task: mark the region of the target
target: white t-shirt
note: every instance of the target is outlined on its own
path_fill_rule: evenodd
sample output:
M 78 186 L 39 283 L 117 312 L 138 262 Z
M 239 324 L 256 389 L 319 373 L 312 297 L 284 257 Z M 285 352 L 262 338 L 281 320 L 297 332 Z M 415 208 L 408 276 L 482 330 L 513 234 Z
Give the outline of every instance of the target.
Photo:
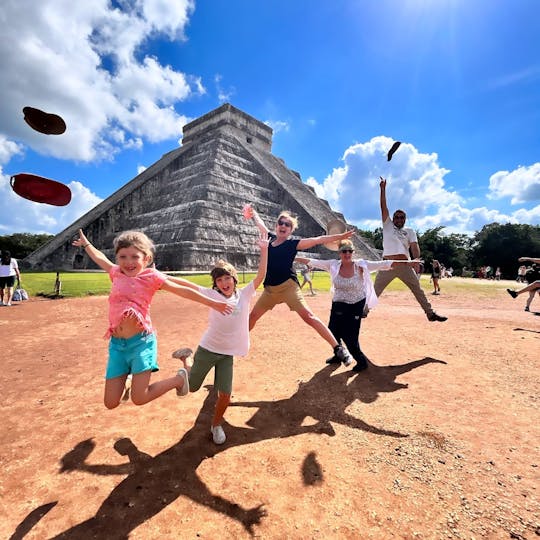
M 216 290 L 203 287 L 199 287 L 199 292 L 210 298 L 218 301 L 225 302 L 233 307 L 233 313 L 224 315 L 213 309 L 209 310 L 209 326 L 201 338 L 200 345 L 211 352 L 235 356 L 244 356 L 248 353 L 250 344 L 249 331 L 250 300 L 255 294 L 254 283 L 250 282 L 246 287 L 237 290 L 229 300 Z
M 10 264 L 4 265 L 0 265 L 0 277 L 6 277 L 13 276 L 17 274 L 16 269 L 18 269 L 18 265 L 16 260 L 13 258 L 11 258 Z
M 401 254 L 406 255 L 409 260 L 410 258 L 409 248 L 411 243 L 417 243 L 417 237 L 415 231 L 412 229 L 404 227 L 400 229 L 395 226 L 389 216 L 383 224 L 383 256 Z

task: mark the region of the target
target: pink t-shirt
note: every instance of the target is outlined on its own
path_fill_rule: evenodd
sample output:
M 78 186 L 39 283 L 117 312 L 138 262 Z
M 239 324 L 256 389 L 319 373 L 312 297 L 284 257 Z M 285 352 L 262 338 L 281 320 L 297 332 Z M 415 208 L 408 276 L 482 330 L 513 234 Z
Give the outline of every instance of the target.
M 108 273 L 113 285 L 109 297 L 109 327 L 106 337 L 110 337 L 115 329 L 126 316 L 132 316 L 138 319 L 145 332 L 152 333 L 153 329 L 149 311 L 151 302 L 154 295 L 161 287 L 167 276 L 153 268 L 147 268 L 134 277 L 129 277 L 122 273 L 118 265 L 113 265 Z

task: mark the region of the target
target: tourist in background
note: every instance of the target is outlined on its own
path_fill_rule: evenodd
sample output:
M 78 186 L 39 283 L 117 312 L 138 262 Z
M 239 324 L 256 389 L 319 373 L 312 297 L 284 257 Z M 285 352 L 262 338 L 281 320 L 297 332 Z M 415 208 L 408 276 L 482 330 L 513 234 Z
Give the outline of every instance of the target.
M 2 250 L 0 256 L 0 306 L 5 306 L 10 307 L 12 303 L 13 292 L 16 278 L 19 286 L 21 279 L 17 261 L 11 255 L 10 251 Z
M 430 279 L 433 283 L 434 291 L 431 293 L 434 295 L 440 295 L 440 288 L 439 281 L 441 278 L 442 271 L 441 265 L 438 260 L 434 259 L 431 264 L 432 266 L 431 279 Z

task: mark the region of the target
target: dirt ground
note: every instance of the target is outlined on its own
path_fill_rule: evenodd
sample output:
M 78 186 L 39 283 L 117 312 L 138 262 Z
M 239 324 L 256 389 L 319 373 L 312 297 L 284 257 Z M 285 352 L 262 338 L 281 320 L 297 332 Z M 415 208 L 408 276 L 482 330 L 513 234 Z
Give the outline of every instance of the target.
M 409 292 L 385 292 L 378 307 L 363 322 L 361 342 L 373 365 L 358 376 L 346 368 L 325 366 L 330 351 L 327 344 L 282 305 L 264 317 L 252 333 L 252 348 L 248 357 L 236 360 L 233 402 L 226 415 L 227 444 L 218 447 L 210 440 L 209 427 L 213 409 L 212 379 L 198 392 L 181 399 L 173 392 L 141 408 L 127 402 L 110 412 L 102 404 L 107 299 L 103 297 L 54 300 L 34 299 L 12 308 L 0 308 L 0 337 L 3 345 L 0 507 L 0 538 L 11 539 L 170 539 L 259 538 L 282 539 L 481 539 L 532 539 L 540 536 L 540 424 L 539 420 L 540 316 L 523 312 L 525 297 L 513 300 L 503 293 L 459 296 L 443 292 L 442 296 L 432 297 L 437 311 L 450 317 L 446 323 L 429 323 Z M 182 346 L 195 347 L 206 324 L 208 309 L 166 293 L 159 293 L 151 310 L 159 334 L 160 370 L 152 380 L 172 375 L 178 367 L 170 352 Z M 329 292 L 306 298 L 316 313 L 326 322 L 330 305 Z

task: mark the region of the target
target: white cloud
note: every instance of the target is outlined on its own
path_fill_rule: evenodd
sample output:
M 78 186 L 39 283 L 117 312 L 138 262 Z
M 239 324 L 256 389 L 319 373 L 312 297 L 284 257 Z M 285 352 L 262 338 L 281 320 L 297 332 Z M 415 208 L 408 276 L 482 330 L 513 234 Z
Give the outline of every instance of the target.
M 379 191 L 380 175 L 388 179 L 387 202 L 390 209 L 402 208 L 406 210 L 410 220 L 423 216 L 441 204 L 459 204 L 462 200 L 458 194 L 446 190 L 444 186 L 444 177 L 449 171 L 438 164 L 437 154 L 422 154 L 411 144 L 404 142 L 389 163 L 386 154 L 394 141 L 390 137 L 378 136 L 365 143 L 357 143 L 347 149 L 343 156 L 344 166 L 335 169 L 319 186 L 313 178 L 308 182 L 334 207 L 356 222 L 371 220 L 380 220 Z
M 23 153 L 23 147 L 19 144 L 8 140 L 0 133 L 0 166 L 5 164 L 9 162 L 13 156 Z
M 67 206 L 59 207 L 32 202 L 21 197 L 14 193 L 9 183 L 10 177 L 4 174 L 0 167 L 0 214 L 2 218 L 0 226 L 0 235 L 11 234 L 15 231 L 36 234 L 44 233 L 55 234 L 64 229 L 102 201 L 93 193 L 81 183 L 77 181 L 72 181 L 68 185 L 72 193 L 72 200 Z
M 29 146 L 40 153 L 66 159 L 86 161 L 111 158 L 120 148 L 138 146 L 145 140 L 154 142 L 181 137 L 182 127 L 189 119 L 175 112 L 174 105 L 204 91 L 200 79 L 176 71 L 169 66 L 163 66 L 153 57 L 144 55 L 144 44 L 157 34 L 163 34 L 170 39 L 184 40 L 184 30 L 195 5 L 193 1 L 131 0 L 121 1 L 122 11 L 106 0 L 73 3 L 66 0 L 18 0 L 3 3 L 1 17 L 3 29 L 0 39 L 0 56 L 3 60 L 2 83 L 0 90 L 0 115 L 3 133 L 7 138 Z M 22 108 L 28 105 L 59 114 L 65 119 L 68 130 L 61 136 L 48 136 L 35 132 L 23 121 Z M 120 138 L 118 131 L 126 132 Z M 17 61 L 5 61 L 14 57 Z
M 511 198 L 512 205 L 528 202 L 540 200 L 540 161 L 528 167 L 521 166 L 511 172 L 507 171 L 500 171 L 491 176 L 489 181 L 490 194 L 487 196 L 492 199 L 500 199 L 506 197 Z
M 445 176 L 451 172 L 439 165 L 437 153 L 425 154 L 418 151 L 412 144 L 403 143 L 388 163 L 386 155 L 393 142 L 391 138 L 379 135 L 367 142 L 354 144 L 345 151 L 343 157 L 343 166 L 336 168 L 321 183 L 311 177 L 306 180 L 307 184 L 314 188 L 318 196 L 327 200 L 333 208 L 342 212 L 350 222 L 363 229 L 372 229 L 380 226 L 379 175 L 387 178 L 387 203 L 391 213 L 399 207 L 407 212 L 407 225 L 420 231 L 444 225 L 446 232 L 451 232 L 471 234 L 479 230 L 487 223 L 527 223 L 536 224 L 540 222 L 540 205 L 530 210 L 520 209 L 510 213 L 484 207 L 468 208 L 466 200 L 456 192 L 446 187 Z M 535 200 L 539 198 L 540 163 L 529 167 L 521 167 L 512 173 L 498 172 L 490 178 L 490 187 L 493 197 L 513 196 L 513 203 Z
M 289 125 L 286 121 L 274 120 L 276 121 L 270 120 L 263 122 L 267 125 L 273 129 L 273 131 L 274 135 L 282 131 L 287 132 L 289 131 Z
M 232 97 L 236 92 L 235 86 L 231 86 L 228 90 L 223 89 L 222 82 L 223 77 L 219 74 L 215 74 L 214 80 L 218 96 L 219 103 L 223 103 L 230 102 Z

